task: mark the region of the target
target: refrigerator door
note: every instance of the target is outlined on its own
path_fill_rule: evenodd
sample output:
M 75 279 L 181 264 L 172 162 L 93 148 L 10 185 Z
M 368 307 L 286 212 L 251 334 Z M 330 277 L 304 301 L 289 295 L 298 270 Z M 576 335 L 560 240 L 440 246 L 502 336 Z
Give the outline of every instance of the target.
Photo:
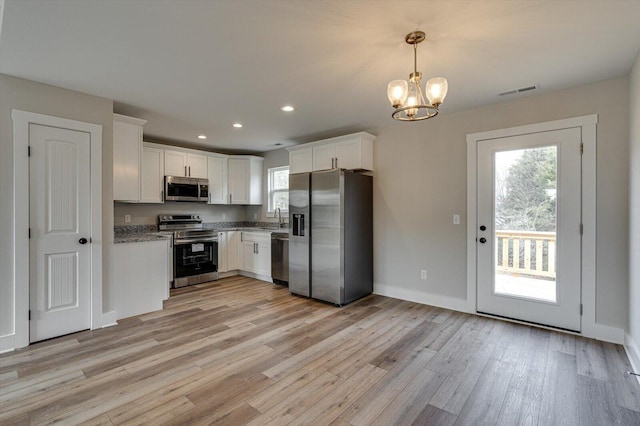
M 311 295 L 310 288 L 310 239 L 311 235 L 310 230 L 310 173 L 290 174 L 289 191 L 289 222 L 290 226 L 289 237 L 289 289 L 291 293 L 309 297 Z
M 342 268 L 342 240 L 341 236 L 343 231 L 341 202 L 342 190 L 342 172 L 338 169 L 312 173 L 311 206 L 311 228 L 313 233 L 312 244 L 312 287 L 311 292 L 313 298 L 341 305 L 343 301 L 344 275 Z
M 348 303 L 372 293 L 373 289 L 373 212 L 372 208 L 373 194 L 372 177 L 356 173 L 344 172 L 343 218 L 344 230 L 343 236 L 344 282 L 343 303 Z

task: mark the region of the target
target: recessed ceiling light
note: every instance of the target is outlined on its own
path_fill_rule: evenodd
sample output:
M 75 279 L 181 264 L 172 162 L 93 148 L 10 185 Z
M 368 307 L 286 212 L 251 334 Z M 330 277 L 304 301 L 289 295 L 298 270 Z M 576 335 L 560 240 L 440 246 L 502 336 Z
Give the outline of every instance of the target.
M 237 128 L 241 128 L 244 126 L 240 123 L 235 123 L 234 122 L 233 127 Z
M 207 136 L 205 135 L 199 135 L 198 138 L 201 139 L 207 139 Z
M 294 107 L 290 105 L 286 105 L 282 107 L 281 106 L 281 110 L 285 112 L 290 112 L 294 111 Z

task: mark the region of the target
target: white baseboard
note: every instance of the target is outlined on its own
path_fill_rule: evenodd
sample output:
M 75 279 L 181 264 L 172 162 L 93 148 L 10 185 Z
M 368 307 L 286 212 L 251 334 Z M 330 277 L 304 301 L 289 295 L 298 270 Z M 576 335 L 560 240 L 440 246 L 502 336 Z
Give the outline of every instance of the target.
M 117 319 L 116 321 L 117 316 L 117 312 L 115 311 L 111 311 L 107 312 L 103 312 L 103 323 L 102 328 L 104 328 L 117 325 Z
M 374 283 L 374 293 L 380 295 L 433 306 L 449 309 L 461 312 L 477 314 L 475 310 L 469 308 L 467 300 L 438 295 L 410 290 Z M 596 324 L 588 330 L 584 329 L 581 335 L 585 337 L 591 338 L 602 341 L 618 344 L 623 344 L 625 341 L 625 333 L 623 329 L 600 324 Z
M 376 294 L 404 300 L 448 309 L 463 312 L 469 312 L 466 299 L 461 299 L 410 290 L 374 283 L 374 294 Z
M 596 323 L 593 327 L 588 329 L 584 327 L 581 334 L 585 337 L 616 344 L 623 344 L 625 340 L 625 332 L 623 329 L 619 328 Z
M 8 335 L 0 336 L 0 354 L 3 353 L 13 351 L 15 348 L 15 334 L 10 334 Z
M 233 271 L 224 272 L 220 272 L 218 273 L 219 279 L 235 276 L 239 275 L 239 271 L 237 270 L 231 270 Z
M 634 373 L 640 374 L 640 350 L 631 335 L 625 333 L 624 345 L 625 351 L 629 360 Z M 635 376 L 638 381 L 640 384 L 640 376 Z
M 266 276 L 252 273 L 247 271 L 241 271 L 240 270 L 239 275 L 267 282 L 272 283 L 273 283 L 272 279 L 270 276 Z

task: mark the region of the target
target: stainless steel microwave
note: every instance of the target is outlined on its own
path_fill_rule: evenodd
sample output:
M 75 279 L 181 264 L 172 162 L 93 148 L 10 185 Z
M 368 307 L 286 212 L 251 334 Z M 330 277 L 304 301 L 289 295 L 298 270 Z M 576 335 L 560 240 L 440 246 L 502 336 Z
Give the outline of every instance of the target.
M 165 182 L 164 201 L 207 202 L 209 196 L 208 179 L 174 176 L 165 176 Z

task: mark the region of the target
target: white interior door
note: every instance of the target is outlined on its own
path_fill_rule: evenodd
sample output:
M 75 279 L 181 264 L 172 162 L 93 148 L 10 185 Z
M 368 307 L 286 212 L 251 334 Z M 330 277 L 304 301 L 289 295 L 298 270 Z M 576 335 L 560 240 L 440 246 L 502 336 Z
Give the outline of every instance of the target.
M 478 172 L 477 223 L 477 311 L 580 332 L 581 270 L 581 133 L 579 128 L 567 129 L 479 141 L 477 149 Z
M 91 219 L 90 156 L 90 133 L 39 125 L 30 124 L 29 131 L 30 159 L 29 169 L 30 183 L 30 315 L 30 343 L 90 328 L 91 324 L 91 260 L 90 241 Z

